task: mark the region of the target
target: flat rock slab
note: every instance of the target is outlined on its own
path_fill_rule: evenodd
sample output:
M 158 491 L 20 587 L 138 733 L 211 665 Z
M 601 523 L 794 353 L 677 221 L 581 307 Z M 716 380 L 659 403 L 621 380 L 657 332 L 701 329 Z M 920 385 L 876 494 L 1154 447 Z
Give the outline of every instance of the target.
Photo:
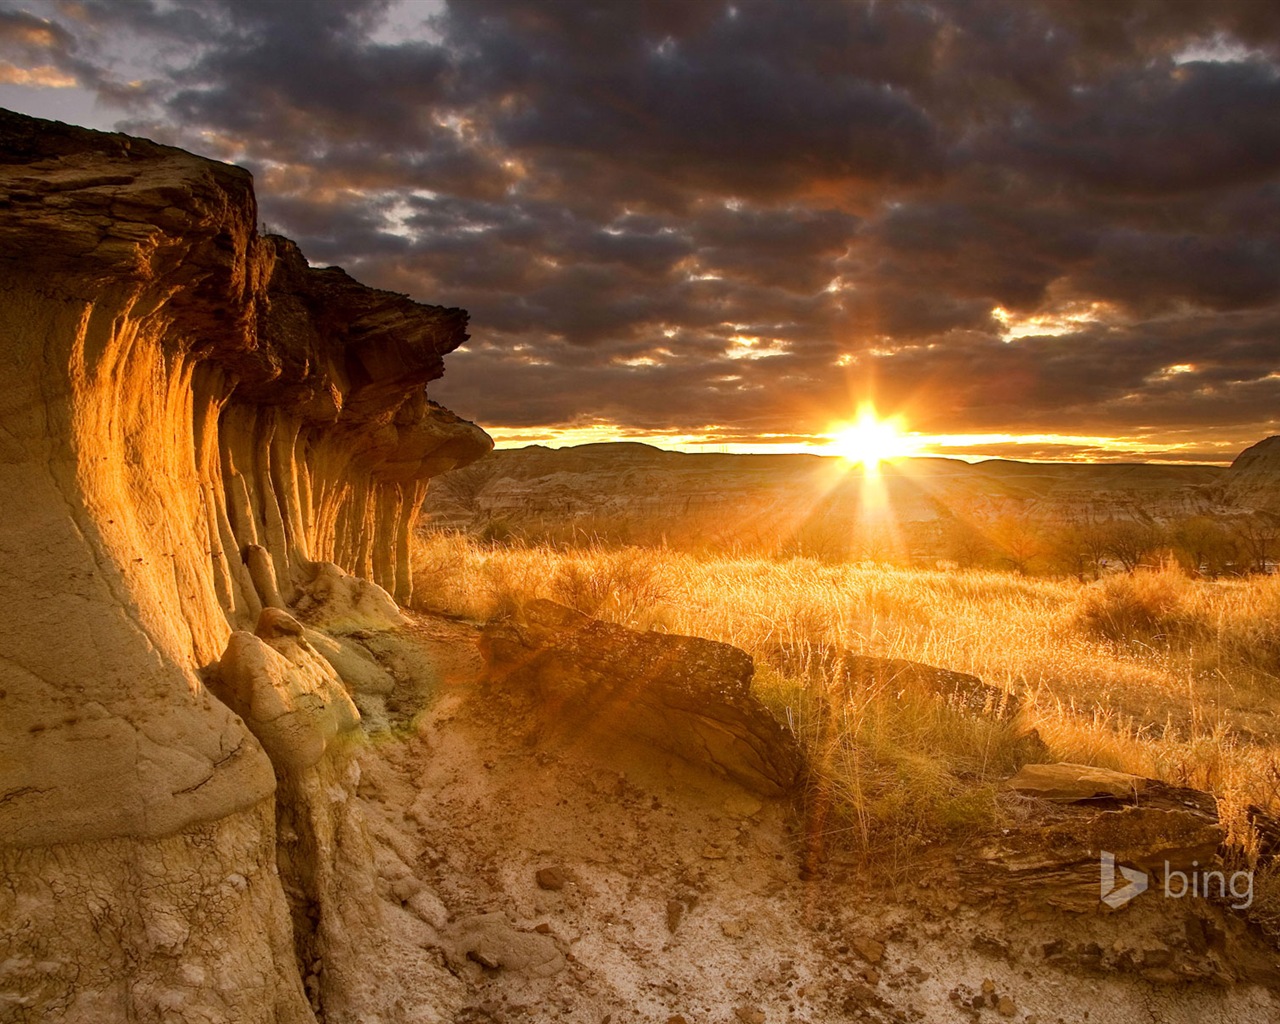
M 1025 795 L 1062 803 L 1071 803 L 1104 799 L 1133 800 L 1147 790 L 1149 780 L 1138 776 L 1097 767 L 1069 763 L 1027 764 L 1005 783 L 1007 787 Z
M 547 600 L 529 604 L 519 617 L 490 623 L 481 634 L 480 646 L 490 680 L 526 692 L 534 701 L 546 727 L 569 734 L 616 733 L 636 739 L 727 776 L 752 791 L 773 797 L 791 790 L 799 781 L 803 761 L 796 741 L 749 690 L 755 667 L 748 653 L 726 644 L 700 638 L 631 630 L 593 619 Z

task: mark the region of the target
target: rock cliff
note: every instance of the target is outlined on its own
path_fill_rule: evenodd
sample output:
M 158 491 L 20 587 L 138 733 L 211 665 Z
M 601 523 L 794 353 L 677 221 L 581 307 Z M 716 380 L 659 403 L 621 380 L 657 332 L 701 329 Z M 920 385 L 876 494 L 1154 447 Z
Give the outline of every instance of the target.
M 308 820 L 305 841 L 320 849 L 337 827 L 328 809 L 343 780 L 342 737 L 359 717 L 332 666 L 263 611 L 291 606 L 334 634 L 358 625 L 392 625 L 410 594 L 409 537 L 430 476 L 478 458 L 492 446 L 485 433 L 428 400 L 425 385 L 442 374 L 442 357 L 465 340 L 466 313 L 363 287 L 337 268 L 312 268 L 288 239 L 260 236 L 249 173 L 140 139 L 95 132 L 0 111 L 0 552 L 0 809 L 0 1018 L 19 1020 L 310 1020 L 288 925 L 317 876 L 276 870 L 276 821 Z M 287 903 L 280 877 L 300 895 Z

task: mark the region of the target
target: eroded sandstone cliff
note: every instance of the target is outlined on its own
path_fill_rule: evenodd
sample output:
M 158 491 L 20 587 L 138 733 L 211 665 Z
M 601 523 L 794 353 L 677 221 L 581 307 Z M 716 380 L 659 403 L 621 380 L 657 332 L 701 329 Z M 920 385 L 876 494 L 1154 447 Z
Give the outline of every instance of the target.
M 465 340 L 466 313 L 363 287 L 337 268 L 311 268 L 292 242 L 260 235 L 249 173 L 140 139 L 99 133 L 0 111 L 0 552 L 0 808 L 0 1019 L 310 1020 L 288 925 L 289 910 L 276 866 L 276 817 L 308 819 L 313 846 L 341 827 L 323 808 L 341 788 L 345 761 L 328 753 L 358 717 L 330 662 L 298 647 L 262 610 L 289 606 L 339 635 L 344 627 L 392 623 L 411 594 L 408 540 L 429 478 L 489 451 L 487 435 L 428 400 L 425 385 L 442 374 L 442 357 Z M 290 718 L 307 735 L 306 757 L 274 749 L 263 723 L 319 705 L 322 714 Z

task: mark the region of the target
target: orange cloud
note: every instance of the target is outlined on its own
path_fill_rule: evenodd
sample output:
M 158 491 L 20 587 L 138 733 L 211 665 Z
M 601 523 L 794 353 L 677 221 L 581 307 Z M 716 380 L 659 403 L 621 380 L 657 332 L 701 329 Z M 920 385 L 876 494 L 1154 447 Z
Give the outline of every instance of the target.
M 42 65 L 31 68 L 22 68 L 6 61 L 0 61 L 0 84 L 21 85 L 42 88 L 70 88 L 78 84 L 74 77 L 50 65 Z

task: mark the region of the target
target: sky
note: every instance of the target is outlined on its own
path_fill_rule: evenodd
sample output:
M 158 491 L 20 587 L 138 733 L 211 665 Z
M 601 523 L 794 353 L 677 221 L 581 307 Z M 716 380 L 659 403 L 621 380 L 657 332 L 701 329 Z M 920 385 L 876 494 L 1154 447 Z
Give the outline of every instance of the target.
M 881 2 L 713 0 L 593 3 L 576 0 L 289 0 L 0 0 L 0 106 L 101 129 L 127 131 L 250 168 L 264 224 L 297 240 L 314 265 L 340 265 L 364 282 L 471 312 L 470 342 L 452 356 L 430 396 L 487 428 L 501 444 L 627 439 L 698 450 L 819 450 L 864 401 L 903 424 L 920 451 L 975 457 L 1221 461 L 1280 429 L 1280 5 L 1268 0 L 1166 0 Z

